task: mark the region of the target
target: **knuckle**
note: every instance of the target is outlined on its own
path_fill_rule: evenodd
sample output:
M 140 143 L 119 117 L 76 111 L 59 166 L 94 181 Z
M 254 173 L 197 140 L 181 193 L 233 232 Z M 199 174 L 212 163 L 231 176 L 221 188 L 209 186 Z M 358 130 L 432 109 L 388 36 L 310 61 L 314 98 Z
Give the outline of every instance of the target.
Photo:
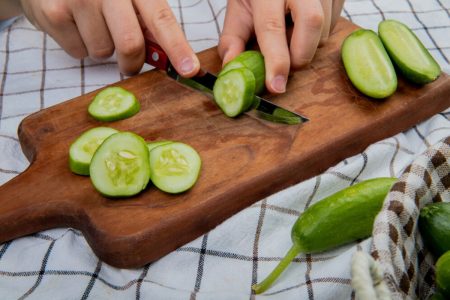
M 176 19 L 174 17 L 170 8 L 164 7 L 159 9 L 155 12 L 155 13 L 153 21 L 156 27 L 164 26 L 168 26 L 176 23 Z
M 94 49 L 90 52 L 90 56 L 95 59 L 104 59 L 110 57 L 114 52 L 114 47 L 107 47 L 103 48 L 98 48 Z
M 124 35 L 121 40 L 117 46 L 117 50 L 122 54 L 125 56 L 129 56 L 131 57 L 139 55 L 144 49 L 144 41 L 140 38 L 134 35 Z
M 49 23 L 56 26 L 61 25 L 67 22 L 69 18 L 68 19 L 68 14 L 65 6 L 59 1 L 48 1 L 45 8 L 43 10 L 44 17 L 46 18 Z
M 280 33 L 284 33 L 285 29 L 284 23 L 280 20 L 276 18 L 272 17 L 270 17 L 264 22 L 263 26 L 263 30 L 267 32 Z
M 317 29 L 318 29 L 322 28 L 324 21 L 324 17 L 323 12 L 318 11 L 311 14 L 307 17 L 305 19 L 305 23 L 308 28 Z

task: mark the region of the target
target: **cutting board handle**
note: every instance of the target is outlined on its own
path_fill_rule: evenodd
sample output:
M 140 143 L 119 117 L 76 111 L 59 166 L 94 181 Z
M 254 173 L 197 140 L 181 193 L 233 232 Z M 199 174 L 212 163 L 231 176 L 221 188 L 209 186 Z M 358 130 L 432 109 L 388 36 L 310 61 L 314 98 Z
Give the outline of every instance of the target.
M 51 228 L 66 226 L 70 226 L 79 215 L 75 202 L 68 199 L 61 192 L 60 182 L 54 178 L 49 178 L 48 174 L 43 174 L 41 167 L 34 163 L 25 171 L 0 187 L 0 242 L 5 242 L 15 238 Z

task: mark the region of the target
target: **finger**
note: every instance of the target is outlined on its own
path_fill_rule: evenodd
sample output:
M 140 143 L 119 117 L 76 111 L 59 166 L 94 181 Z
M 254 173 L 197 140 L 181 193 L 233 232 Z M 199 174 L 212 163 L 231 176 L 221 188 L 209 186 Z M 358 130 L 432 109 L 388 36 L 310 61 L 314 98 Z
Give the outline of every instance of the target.
M 332 14 L 332 10 L 333 0 L 321 0 L 321 2 L 323 13 L 323 22 L 321 38 L 319 43 L 320 45 L 326 42 L 330 34 L 331 18 Z
M 181 28 L 178 24 L 176 19 L 171 9 L 165 0 L 154 0 L 152 6 L 148 5 L 148 1 L 144 0 L 136 0 L 135 3 L 141 15 L 144 22 L 159 44 L 165 51 L 176 70 L 184 77 L 191 77 L 198 73 L 200 68 L 200 64 L 197 57 L 188 43 Z
M 322 33 L 323 19 L 324 19 L 322 7 L 320 1 L 314 0 L 293 0 L 290 5 L 292 17 L 294 24 L 294 28 L 290 44 L 291 66 L 294 68 L 299 68 L 309 63 L 312 59 L 318 46 Z
M 341 14 L 341 13 L 344 3 L 345 0 L 335 0 L 333 1 L 332 10 L 332 14 L 330 27 L 330 31 L 332 31 L 334 28 Z
M 87 49 L 88 53 L 91 58 L 100 60 L 111 56 L 114 51 L 114 45 L 110 36 L 108 28 L 103 17 L 100 5 L 96 5 L 94 1 L 90 2 L 82 1 L 77 1 L 72 8 L 74 19 L 81 36 Z
M 129 1 L 123 1 L 112 0 L 104 2 L 102 9 L 105 20 L 115 46 L 117 59 L 120 71 L 124 74 L 129 75 L 137 73 L 143 66 L 145 58 L 145 48 L 143 35 L 135 11 L 131 2 Z
M 225 18 L 223 29 L 218 46 L 218 52 L 223 61 L 223 65 L 234 58 L 240 53 L 245 50 L 245 45 L 253 31 L 253 22 L 249 7 L 244 7 L 241 2 L 235 0 L 228 2 Z
M 262 53 L 265 57 L 266 75 L 266 86 L 270 92 L 279 93 L 285 92 L 288 73 L 289 73 L 290 62 L 289 51 L 287 44 L 285 22 L 285 10 L 284 1 L 260 0 L 253 0 L 252 4 L 256 37 Z
M 86 57 L 88 53 L 80 34 L 69 9 L 62 1 L 43 1 L 41 10 L 35 11 L 34 16 L 39 24 L 43 31 L 48 33 L 68 54 L 75 58 L 80 59 Z

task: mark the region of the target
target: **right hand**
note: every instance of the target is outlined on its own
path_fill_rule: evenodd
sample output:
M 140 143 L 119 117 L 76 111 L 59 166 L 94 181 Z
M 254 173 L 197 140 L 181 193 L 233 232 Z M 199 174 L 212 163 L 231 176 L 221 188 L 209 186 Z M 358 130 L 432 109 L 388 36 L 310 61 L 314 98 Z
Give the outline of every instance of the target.
M 141 15 L 143 21 L 157 42 L 164 50 L 177 71 L 185 77 L 192 77 L 199 71 L 200 65 L 197 57 L 188 43 L 171 9 L 165 0 L 27 0 L 20 0 L 22 8 L 27 18 L 39 29 L 49 34 L 67 53 L 76 58 L 90 57 L 97 60 L 109 57 L 116 51 L 119 68 L 122 73 L 129 75 L 139 72 L 145 60 L 145 51 L 143 34 L 138 21 L 137 12 Z

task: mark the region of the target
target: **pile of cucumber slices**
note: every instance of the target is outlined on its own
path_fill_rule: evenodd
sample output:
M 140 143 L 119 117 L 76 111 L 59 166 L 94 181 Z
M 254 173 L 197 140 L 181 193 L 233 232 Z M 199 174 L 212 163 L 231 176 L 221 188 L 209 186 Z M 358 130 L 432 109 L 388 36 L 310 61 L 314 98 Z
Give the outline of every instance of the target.
M 185 143 L 169 141 L 156 141 L 147 143 L 143 138 L 133 132 L 121 132 L 109 127 L 96 127 L 82 133 L 72 144 L 69 151 L 69 167 L 72 172 L 79 175 L 89 175 L 93 186 L 103 195 L 107 197 L 127 197 L 135 195 L 145 189 L 151 180 L 156 187 L 167 193 L 181 193 L 191 188 L 197 181 L 201 167 L 201 158 L 195 149 Z M 97 94 L 89 107 L 88 112 L 93 118 L 103 121 L 113 121 L 130 117 L 139 111 L 139 103 L 132 93 L 122 88 L 116 87 L 108 87 Z

